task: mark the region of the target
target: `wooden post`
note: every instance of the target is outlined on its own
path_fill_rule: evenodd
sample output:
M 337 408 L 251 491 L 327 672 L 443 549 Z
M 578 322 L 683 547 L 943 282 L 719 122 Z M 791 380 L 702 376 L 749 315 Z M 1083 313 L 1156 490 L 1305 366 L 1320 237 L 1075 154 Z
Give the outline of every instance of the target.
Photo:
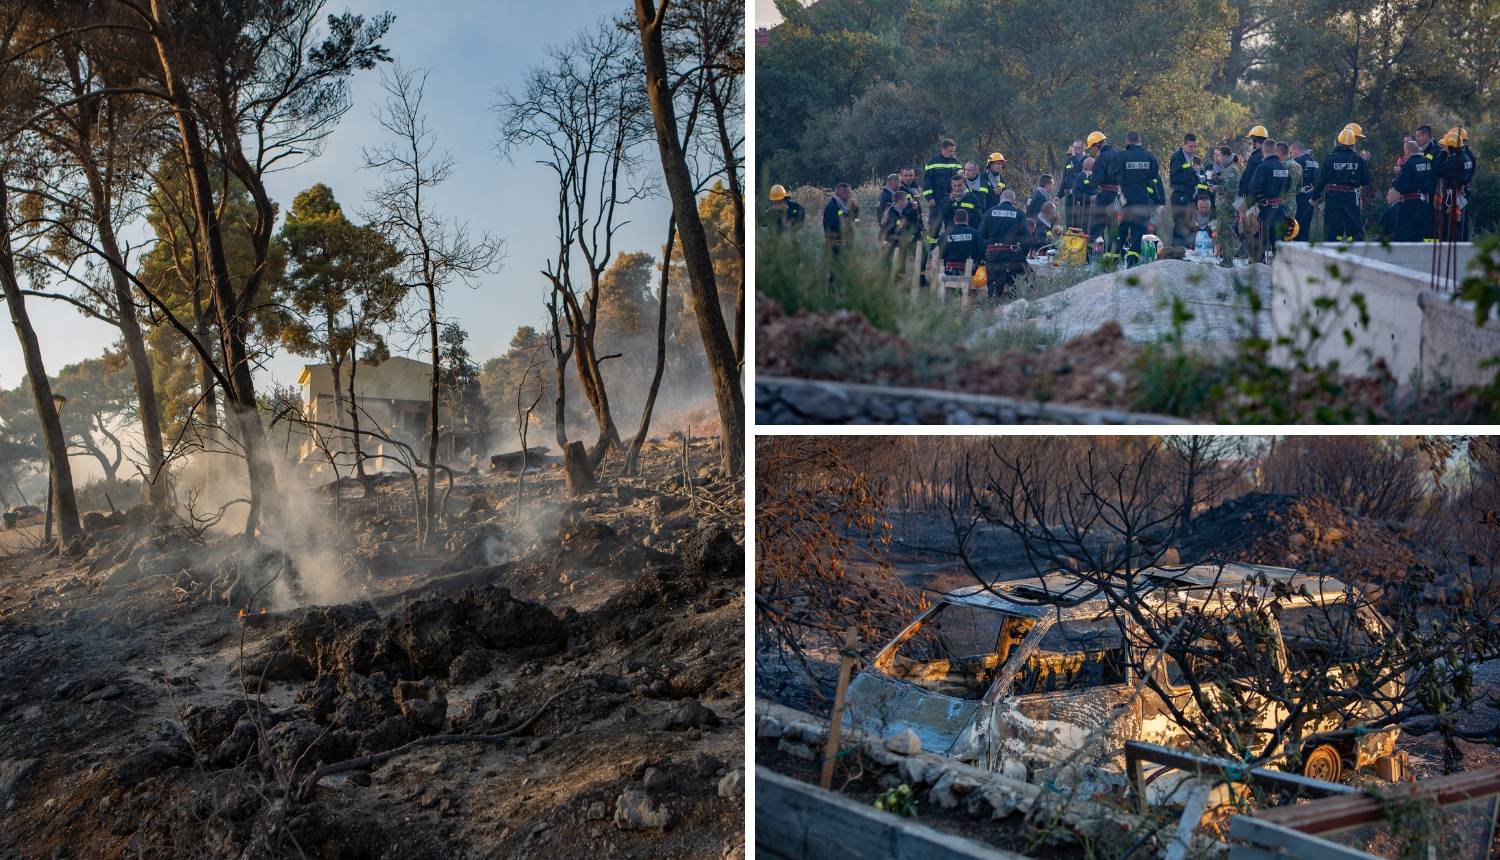
M 1127 781 L 1131 791 L 1135 796 L 1138 811 L 1143 815 L 1147 814 L 1149 805 L 1146 796 L 1142 762 L 1136 750 L 1127 744 L 1125 751 Z
M 834 766 L 839 749 L 846 692 L 849 683 L 853 660 L 857 656 L 855 631 L 851 627 L 847 632 L 841 652 L 840 671 L 830 722 L 829 729 L 820 781 L 820 787 L 826 790 L 831 789 Z

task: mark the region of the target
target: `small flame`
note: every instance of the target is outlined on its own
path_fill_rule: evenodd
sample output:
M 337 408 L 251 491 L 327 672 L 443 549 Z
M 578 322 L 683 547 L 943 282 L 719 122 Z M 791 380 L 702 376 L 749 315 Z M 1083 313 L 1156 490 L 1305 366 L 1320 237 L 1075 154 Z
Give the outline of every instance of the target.
M 245 609 L 241 608 L 238 613 L 238 620 L 243 621 L 247 617 L 247 613 Z

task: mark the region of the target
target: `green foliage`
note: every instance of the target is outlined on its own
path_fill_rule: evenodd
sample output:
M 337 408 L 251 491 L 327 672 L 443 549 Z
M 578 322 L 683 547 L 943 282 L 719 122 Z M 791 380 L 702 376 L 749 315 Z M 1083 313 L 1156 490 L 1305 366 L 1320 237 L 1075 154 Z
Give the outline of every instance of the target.
M 318 183 L 297 195 L 279 236 L 289 265 L 278 295 L 280 306 L 278 337 L 293 353 L 340 363 L 361 346 L 378 351 L 384 348 L 380 329 L 394 321 L 407 288 L 394 276 L 401 259 L 395 248 L 375 229 L 349 222 L 328 186 Z
M 817 240 L 817 231 L 810 227 L 791 233 L 764 228 L 758 237 L 756 291 L 777 301 L 787 313 L 848 311 L 858 314 L 877 329 L 914 338 L 918 343 L 956 343 L 974 328 L 966 315 L 957 312 L 954 305 L 938 302 L 928 290 L 916 295 L 886 266 L 882 255 L 853 242 L 839 258 L 833 259 Z
M 816 180 L 800 159 L 798 150 L 806 148 L 805 132 L 816 117 L 852 104 L 872 83 L 900 77 L 909 54 L 896 38 L 904 14 L 896 8 L 877 14 L 873 6 L 896 7 L 898 3 L 851 3 L 837 0 L 810 10 L 792 10 L 785 23 L 776 28 L 774 46 L 758 51 L 756 65 L 757 88 L 765 95 L 756 100 L 757 151 L 762 159 L 769 158 L 773 175 L 796 178 L 798 182 Z M 870 16 L 858 21 L 841 19 L 842 13 L 866 6 L 872 7 Z M 820 141 L 816 148 L 828 148 L 828 141 Z
M 656 269 L 653 256 L 643 252 L 621 252 L 604 272 L 600 281 L 600 296 L 596 335 L 600 354 L 612 352 L 626 341 L 650 332 L 654 340 L 657 307 L 652 296 L 652 282 Z
M 1211 136 L 1226 135 L 1243 124 L 1247 110 L 1206 88 L 1228 49 L 1228 11 L 1223 0 L 1127 0 L 1110 4 L 1105 16 L 1080 17 L 1077 5 L 1067 0 L 977 0 L 960 4 L 941 0 L 824 0 L 808 10 L 795 12 L 757 55 L 757 149 L 764 173 L 783 183 L 858 181 L 928 157 L 940 133 L 958 138 L 961 158 L 976 158 L 996 148 L 1029 171 L 1058 170 L 1068 141 L 1098 127 L 1120 139 L 1127 130 L 1139 130 L 1165 154 L 1186 127 Z
M 1456 124 L 1470 129 L 1482 165 L 1470 197 L 1475 224 L 1483 233 L 1500 227 L 1500 182 L 1485 173 L 1500 155 L 1495 105 L 1500 104 L 1500 5 L 1490 0 L 1316 0 L 1290 5 L 1261 0 L 1123 0 L 1084 16 L 1070 0 L 824 0 L 806 9 L 792 9 L 757 55 L 757 150 L 761 173 L 782 184 L 859 182 L 929 156 L 939 135 L 955 136 L 964 160 L 998 149 L 1009 157 L 1009 174 L 1057 171 L 1067 142 L 1097 128 L 1119 143 L 1125 131 L 1138 130 L 1160 158 L 1190 129 L 1210 144 L 1238 140 L 1251 122 L 1265 123 L 1277 139 L 1300 139 L 1322 154 L 1332 148 L 1336 131 L 1352 120 L 1362 123 L 1374 165 L 1391 164 L 1402 134 L 1425 122 L 1440 131 Z
M 904 817 L 915 818 L 917 814 L 917 803 L 913 790 L 909 784 L 904 783 L 888 790 L 875 799 L 873 805 L 877 810 L 890 812 Z
M 165 158 L 153 176 L 155 184 L 148 196 L 145 217 L 156 241 L 141 258 L 137 276 L 188 330 L 196 330 L 211 354 L 217 350 L 209 268 L 199 251 L 201 246 L 186 175 L 177 156 Z M 202 394 L 199 356 L 178 328 L 164 321 L 147 327 L 147 342 L 165 437 L 175 437 Z M 242 284 L 254 271 L 255 259 L 251 231 L 257 217 L 253 200 L 241 184 L 231 178 L 227 200 L 215 200 L 222 215 L 224 248 L 231 281 Z M 287 264 L 281 245 L 273 243 L 263 281 L 268 291 L 277 289 Z M 251 315 L 253 336 L 275 326 L 269 303 Z M 153 305 L 152 316 L 160 315 Z
M 439 339 L 442 358 L 440 373 L 444 396 L 448 401 L 452 427 L 466 429 L 479 429 L 485 427 L 488 409 L 479 384 L 480 367 L 475 364 L 467 346 L 468 334 L 457 322 L 447 322 L 441 326 Z

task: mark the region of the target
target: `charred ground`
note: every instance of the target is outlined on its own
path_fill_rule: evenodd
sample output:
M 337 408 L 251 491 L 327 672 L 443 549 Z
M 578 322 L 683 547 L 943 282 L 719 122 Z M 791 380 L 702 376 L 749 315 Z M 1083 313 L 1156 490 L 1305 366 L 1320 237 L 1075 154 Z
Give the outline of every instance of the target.
M 75 560 L 13 545 L 0 574 L 0 825 L 9 836 L 0 854 L 19 857 L 228 856 L 252 857 L 719 856 L 743 852 L 742 483 L 719 474 L 712 444 L 671 442 L 648 447 L 639 478 L 602 472 L 598 490 L 570 499 L 555 465 L 527 477 L 525 501 L 518 506 L 514 473 L 490 472 L 459 477 L 449 501 L 447 542 L 423 549 L 410 539 L 410 489 L 398 481 L 385 482 L 368 498 L 355 486 L 327 486 L 328 543 L 337 548 L 349 600 L 287 609 L 263 608 L 266 581 L 282 579 L 293 603 L 306 593 L 285 556 L 226 537 L 196 542 L 180 530 L 148 526 L 127 512 L 95 519 L 84 556 Z

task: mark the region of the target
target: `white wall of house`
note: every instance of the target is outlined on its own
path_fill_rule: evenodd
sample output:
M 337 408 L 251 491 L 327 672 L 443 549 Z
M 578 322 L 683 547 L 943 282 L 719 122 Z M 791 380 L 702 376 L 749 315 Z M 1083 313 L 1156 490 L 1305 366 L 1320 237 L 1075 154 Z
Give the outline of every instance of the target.
M 429 364 L 397 355 L 376 365 L 359 363 L 354 375 L 354 394 L 359 411 L 361 429 L 379 431 L 420 450 L 425 447 L 429 420 L 429 401 L 432 370 Z M 348 408 L 350 366 L 346 364 L 339 369 L 346 405 L 339 411 L 335 394 L 332 365 L 323 363 L 306 365 L 299 377 L 304 416 L 310 421 L 345 427 L 351 424 Z M 345 434 L 326 428 L 316 428 L 323 436 L 322 444 L 311 438 L 304 441 L 299 451 L 302 460 L 311 463 L 326 462 L 328 455 L 322 447 L 336 453 L 340 467 L 351 468 L 354 464 L 352 440 Z M 374 456 L 400 456 L 399 448 L 364 435 L 360 447 L 365 453 Z M 366 465 L 370 471 L 380 471 L 386 466 L 378 461 Z M 447 423 L 447 407 L 440 403 L 440 422 Z

